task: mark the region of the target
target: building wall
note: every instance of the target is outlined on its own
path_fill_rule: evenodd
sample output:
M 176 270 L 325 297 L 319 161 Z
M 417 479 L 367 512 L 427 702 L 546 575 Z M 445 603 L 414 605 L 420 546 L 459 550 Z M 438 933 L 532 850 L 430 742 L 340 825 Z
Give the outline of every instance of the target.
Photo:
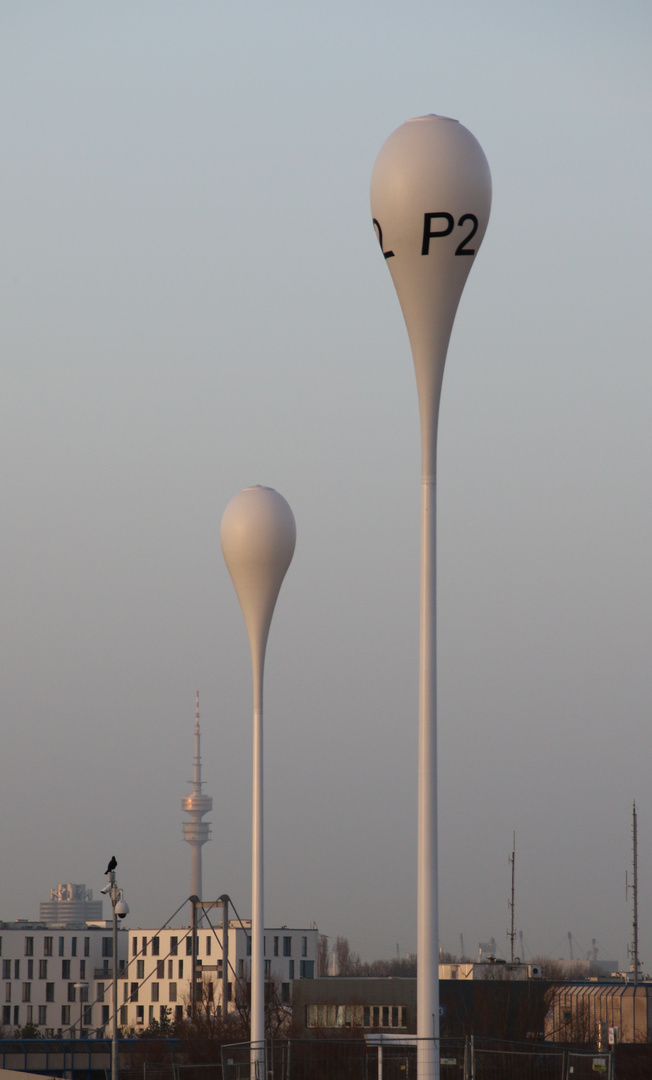
M 69 1035 L 71 1026 L 92 1035 L 103 1034 L 105 1025 L 109 1022 L 113 967 L 111 927 L 93 927 L 63 928 L 34 923 L 11 924 L 0 923 L 0 1028 L 8 1034 L 28 1024 L 34 1024 L 42 1034 Z M 118 930 L 118 964 L 127 962 L 127 936 L 125 931 Z M 74 984 L 87 983 L 86 988 Z
M 192 937 L 190 927 L 162 930 L 134 929 L 129 931 L 129 953 L 128 966 L 119 986 L 120 1027 L 138 1031 L 164 1018 L 174 1022 L 188 1015 L 191 998 Z M 291 1005 L 293 980 L 312 980 L 316 974 L 318 954 L 318 930 L 282 927 L 265 929 L 265 977 L 275 983 L 282 1003 Z M 217 1013 L 222 1012 L 222 927 L 218 924 L 213 928 L 205 922 L 199 925 L 197 936 L 197 977 L 203 994 Z M 229 968 L 229 1010 L 234 1009 L 237 992 L 245 993 L 250 976 L 250 923 L 229 922 L 228 952 Z
M 652 1043 L 652 983 L 640 983 L 635 986 L 631 983 L 590 981 L 578 983 L 560 984 L 553 996 L 546 1020 L 546 1038 L 554 1041 L 595 1043 L 607 1040 L 609 1028 L 617 1028 L 616 1042 L 633 1043 Z

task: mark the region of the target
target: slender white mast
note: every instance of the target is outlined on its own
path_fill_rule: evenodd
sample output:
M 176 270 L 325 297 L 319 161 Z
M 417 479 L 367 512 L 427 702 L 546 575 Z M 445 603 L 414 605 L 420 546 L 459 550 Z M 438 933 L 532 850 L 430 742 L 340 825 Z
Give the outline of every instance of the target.
M 200 743 L 199 705 L 199 692 L 196 691 L 196 715 L 194 747 L 192 794 L 182 798 L 182 809 L 190 816 L 190 820 L 183 823 L 184 839 L 191 845 L 191 891 L 190 895 L 202 900 L 202 861 L 201 848 L 210 839 L 210 824 L 202 820 L 204 815 L 212 811 L 212 797 L 202 794 Z
M 283 579 L 293 556 L 296 538 L 296 528 L 292 511 L 284 498 L 272 488 L 257 486 L 244 489 L 229 502 L 222 519 L 221 532 L 222 551 L 241 606 L 249 639 L 253 681 L 253 787 L 252 842 L 252 941 L 251 964 L 251 1080 L 265 1080 L 264 975 L 264 865 L 263 842 L 263 679 L 266 645 L 274 609 Z
M 440 1076 L 439 1052 L 436 688 L 436 458 L 439 403 L 448 343 L 462 290 L 487 226 L 491 201 L 491 177 L 485 156 L 475 137 L 454 119 L 431 115 L 412 119 L 397 129 L 382 146 L 371 179 L 371 204 L 374 226 L 401 304 L 413 356 L 418 392 L 421 428 L 421 555 L 419 692 L 417 990 L 417 1080 L 435 1080 Z

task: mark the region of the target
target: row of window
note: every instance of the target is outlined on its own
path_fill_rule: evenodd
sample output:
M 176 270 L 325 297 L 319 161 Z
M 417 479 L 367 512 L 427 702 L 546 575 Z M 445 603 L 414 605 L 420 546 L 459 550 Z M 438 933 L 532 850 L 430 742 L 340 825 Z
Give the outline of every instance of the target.
M 39 1005 L 36 1011 L 32 1005 L 28 1005 L 26 1010 L 24 1019 L 27 1024 L 38 1024 L 38 1026 L 48 1026 L 48 1005 Z M 74 1020 L 70 1005 L 61 1005 L 61 1025 L 69 1027 Z M 2 1025 L 9 1027 L 12 1023 L 12 1005 L 4 1005 L 2 1011 Z M 88 1027 L 92 1027 L 92 1006 L 86 1006 L 83 1011 L 82 1024 Z M 110 1007 L 104 1004 L 101 1008 L 101 1022 L 103 1026 L 109 1024 L 110 1014 Z M 20 1006 L 16 1004 L 13 1008 L 13 1022 L 14 1026 L 20 1026 L 21 1021 Z
M 306 1027 L 319 1029 L 350 1027 L 379 1028 L 404 1028 L 407 1009 L 402 1006 L 381 1006 L 312 1004 L 306 1006 Z
M 147 956 L 149 947 L 151 957 L 160 956 L 160 936 L 155 936 L 150 939 L 144 936 L 140 939 L 141 943 L 139 949 L 139 939 L 135 935 L 132 939 L 132 956 Z M 292 935 L 282 936 L 282 956 L 287 957 L 292 957 Z M 169 940 L 169 956 L 178 956 L 179 948 L 179 937 L 171 936 Z M 273 935 L 273 957 L 281 956 L 280 949 L 281 936 Z M 181 942 L 185 941 L 185 956 L 192 956 L 192 935 L 188 934 Z M 308 957 L 308 935 L 301 935 L 301 957 Z M 205 956 L 211 956 L 213 936 L 207 935 L 205 939 Z M 247 955 L 251 955 L 251 937 L 247 935 Z M 267 955 L 267 940 L 265 936 L 263 940 L 264 950 L 264 955 Z M 200 952 L 200 940 L 198 935 L 196 941 L 196 952 Z
M 52 957 L 55 955 L 54 946 L 55 940 L 54 936 L 44 936 L 43 941 L 43 957 Z M 24 941 L 24 955 L 28 957 L 34 957 L 34 936 L 25 936 Z M 78 937 L 73 935 L 70 939 L 70 955 L 75 958 L 78 954 Z M 66 938 L 63 936 L 58 936 L 58 957 L 64 957 L 66 948 Z M 90 956 L 90 937 L 86 936 L 83 939 L 83 956 L 87 958 Z M 2 954 L 2 936 L 0 936 L 0 957 Z M 107 940 L 112 944 L 112 938 L 103 938 L 103 945 Z M 112 952 L 107 954 L 103 950 L 103 955 L 112 955 Z
M 64 959 L 61 963 L 61 979 L 66 982 L 72 978 L 71 969 L 72 960 Z M 38 979 L 43 980 L 48 980 L 48 959 L 39 959 L 38 964 Z M 2 959 L 2 980 L 12 979 L 12 961 L 8 959 Z M 30 958 L 26 962 L 26 978 L 31 981 L 34 977 L 35 961 Z M 13 978 L 17 980 L 21 979 L 21 960 L 16 958 L 13 962 Z M 83 981 L 86 977 L 86 961 L 82 958 L 79 962 L 79 978 Z

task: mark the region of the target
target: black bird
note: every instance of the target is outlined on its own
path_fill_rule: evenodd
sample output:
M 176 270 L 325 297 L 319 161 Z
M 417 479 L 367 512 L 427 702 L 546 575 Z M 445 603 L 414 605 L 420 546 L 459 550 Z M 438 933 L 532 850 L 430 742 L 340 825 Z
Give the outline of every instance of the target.
M 110 860 L 105 874 L 108 874 L 114 870 L 117 866 L 117 861 L 115 857 L 116 856 L 112 856 Z

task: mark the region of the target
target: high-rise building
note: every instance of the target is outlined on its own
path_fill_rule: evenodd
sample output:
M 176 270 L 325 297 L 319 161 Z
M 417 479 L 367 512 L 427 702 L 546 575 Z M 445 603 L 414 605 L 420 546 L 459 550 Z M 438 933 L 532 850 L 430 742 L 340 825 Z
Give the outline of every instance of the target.
M 60 883 L 50 892 L 50 900 L 40 902 L 39 916 L 41 921 L 57 924 L 63 927 L 84 924 L 88 921 L 97 921 L 103 919 L 103 905 L 101 900 L 93 901 L 93 895 L 92 890 L 86 888 L 86 884 Z

